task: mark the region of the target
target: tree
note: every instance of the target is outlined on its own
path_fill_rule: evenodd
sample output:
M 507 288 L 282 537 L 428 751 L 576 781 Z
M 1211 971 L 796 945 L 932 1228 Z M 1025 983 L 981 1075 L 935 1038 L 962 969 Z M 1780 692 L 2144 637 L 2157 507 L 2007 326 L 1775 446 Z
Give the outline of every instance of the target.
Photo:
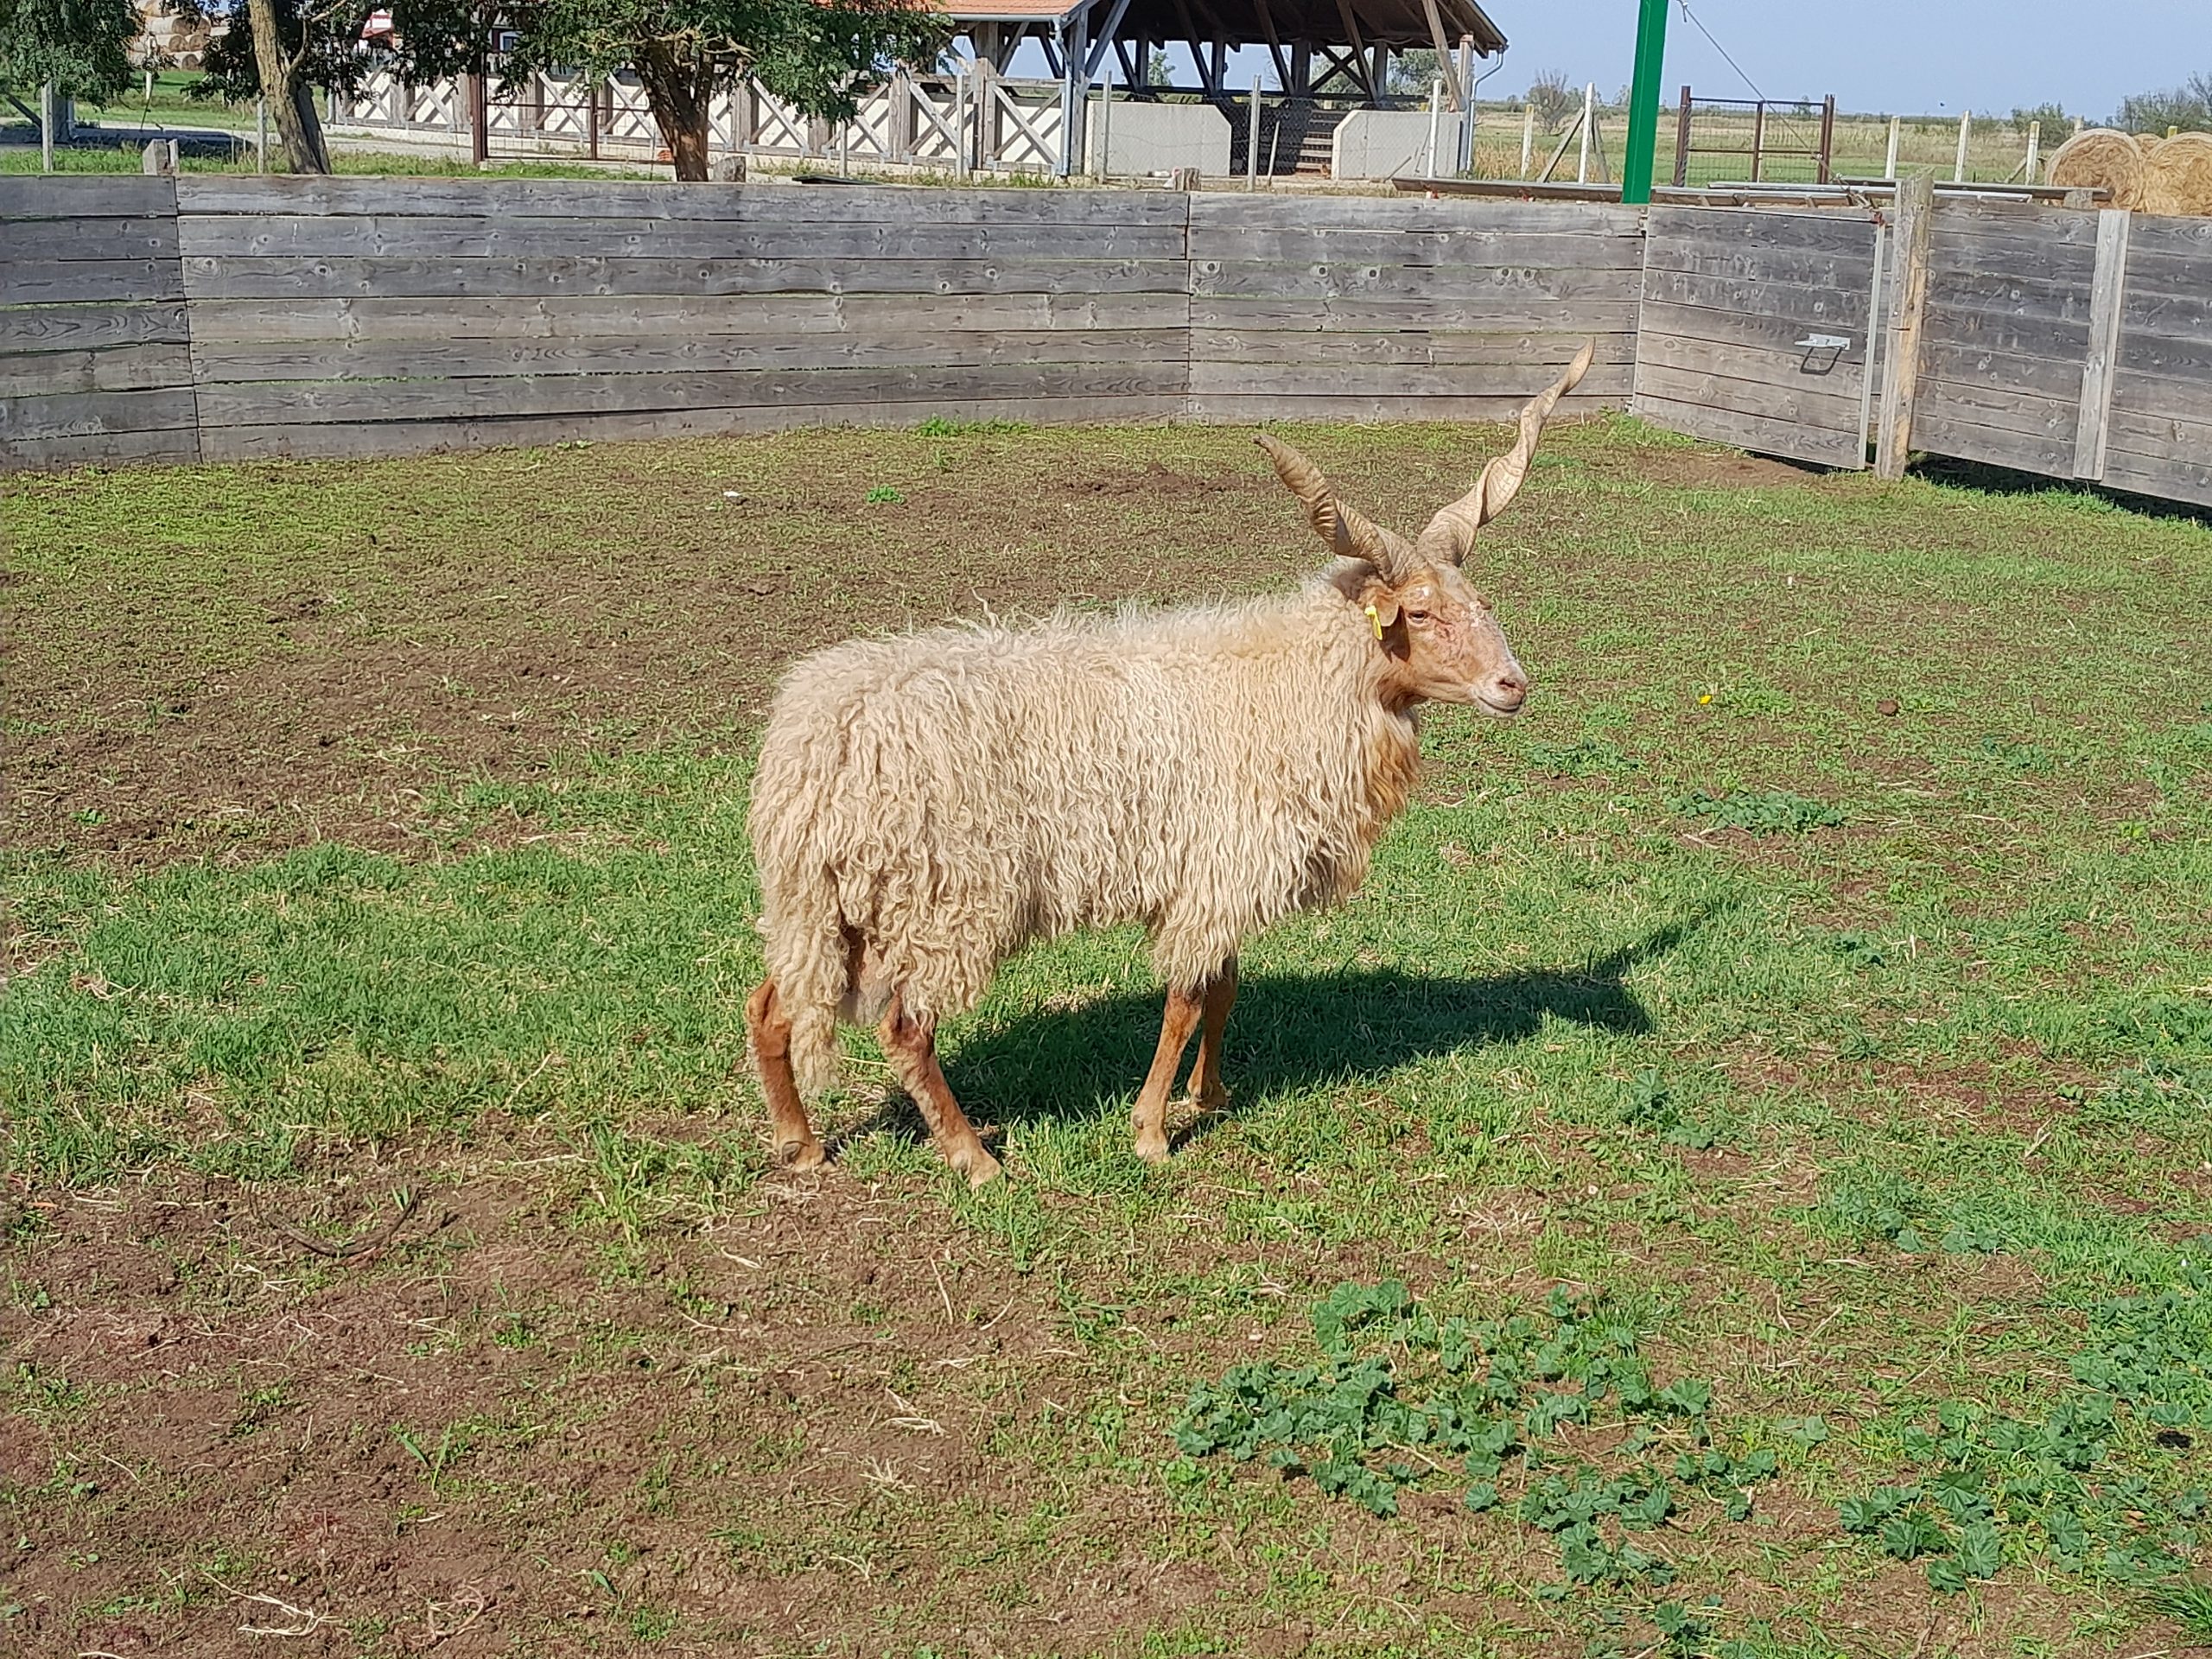
M 380 69 L 388 69 L 411 83 L 484 67 L 484 35 L 466 0 L 409 0 L 404 35 L 365 45 L 362 29 L 380 0 L 236 0 L 229 8 L 231 27 L 212 42 L 203 59 L 204 76 L 192 94 L 236 104 L 264 99 L 291 172 L 327 174 L 331 168 L 314 95 L 318 89 L 352 94 Z M 220 10 L 226 0 L 213 0 L 211 10 Z
M 887 78 L 898 62 L 934 63 L 946 39 L 942 22 L 914 0 L 524 0 L 505 17 L 519 36 L 505 69 L 513 78 L 539 71 L 578 70 L 594 79 L 624 67 L 636 72 L 680 180 L 708 177 L 708 120 L 713 97 L 749 78 L 810 117 L 849 121 L 861 96 Z
M 131 0 L 0 0 L 0 89 L 29 92 L 51 81 L 60 96 L 95 102 L 113 97 L 129 85 L 135 73 L 128 52 L 141 32 L 142 22 Z
M 1433 48 L 1408 48 L 1395 55 L 1390 61 L 1386 92 L 1394 95 L 1427 98 L 1438 73 L 1437 55 Z
M 2012 113 L 2011 121 L 2017 133 L 2024 137 L 2031 125 L 2039 125 L 2045 139 L 2063 136 L 2070 130 L 2074 118 L 2058 103 L 2048 102 L 2033 107 L 2016 107 Z
M 2126 98 L 2110 124 L 2126 131 L 2162 136 L 2171 128 L 2187 130 L 2212 130 L 2212 73 L 2198 73 L 2181 86 L 2147 92 Z
M 1544 71 L 1530 86 L 1526 95 L 1526 103 L 1534 109 L 1538 121 L 1547 130 L 1559 131 L 1571 117 L 1580 109 L 1582 92 L 1570 85 L 1563 72 L 1557 70 Z

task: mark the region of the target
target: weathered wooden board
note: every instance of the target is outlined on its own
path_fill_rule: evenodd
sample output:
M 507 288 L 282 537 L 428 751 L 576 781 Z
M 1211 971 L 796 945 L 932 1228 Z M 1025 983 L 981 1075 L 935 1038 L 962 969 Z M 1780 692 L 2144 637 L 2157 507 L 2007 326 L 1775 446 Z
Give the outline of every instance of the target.
M 2070 473 L 2075 445 L 2075 426 L 2068 421 L 2059 431 L 2023 432 L 1988 427 L 1962 417 L 1955 406 L 1923 409 L 1914 427 L 1914 448 L 1934 454 L 2054 476 L 2068 476 Z
M 1850 468 L 1865 466 L 1878 265 L 1883 244 L 1878 225 L 1864 212 L 1833 214 L 1660 207 L 1649 214 L 1632 405 L 1644 417 L 1675 430 L 1794 459 Z
M 1211 422 L 1240 423 L 1277 420 L 1328 422 L 1394 422 L 1412 419 L 1437 422 L 1507 423 L 1516 417 L 1526 403 L 1525 396 L 1467 395 L 1438 396 L 1411 401 L 1395 392 L 1380 395 L 1299 393 L 1291 395 L 1261 394 L 1216 392 L 1193 403 L 1193 414 Z
M 2131 227 L 2131 257 L 2174 256 L 2183 259 L 2212 259 L 2212 218 L 2160 216 L 2137 214 Z
M 202 459 L 198 431 L 188 426 L 143 430 L 96 431 L 53 438 L 6 438 L 0 448 L 0 470 L 29 470 L 137 462 L 190 462 Z
M 2114 378 L 2110 406 L 2114 413 L 2123 412 L 2153 421 L 2164 418 L 2187 422 L 2212 422 L 2212 373 L 2179 374 L 2150 374 L 2124 370 Z
M 1633 404 L 1638 415 L 1654 424 L 1761 454 L 1840 468 L 1858 468 L 1865 466 L 1865 443 L 1847 432 L 1804 426 L 1785 430 L 1771 419 L 1724 407 L 1678 402 L 1639 389 Z M 1777 435 L 1785 436 L 1790 447 L 1786 453 L 1777 447 Z
M 1189 221 L 1195 234 L 1205 230 L 1296 228 L 1315 232 L 1395 230 L 1410 233 L 1474 232 L 1573 234 L 1605 238 L 1640 236 L 1643 214 L 1636 207 L 1606 204 L 1357 197 L 1282 197 L 1268 194 L 1211 193 L 1189 197 Z
M 175 180 L 168 177 L 137 175 L 0 175 L 0 222 L 11 223 L 10 236 L 29 233 L 14 229 L 12 221 L 79 219 L 92 218 L 173 218 L 176 211 Z
M 522 215 L 289 216 L 188 216 L 181 221 L 181 251 L 189 257 L 334 261 L 352 257 L 429 262 L 442 258 L 567 261 L 582 249 L 602 259 L 836 261 L 918 260 L 1015 261 L 1060 259 L 1179 261 L 1185 255 L 1185 234 L 1180 225 L 990 223 L 878 223 L 693 220 L 645 218 L 563 218 Z
M 1600 302 L 1632 302 L 1638 290 L 1636 273 L 1609 269 L 1450 266 L 1414 267 L 1356 265 L 1342 267 L 1234 264 L 1193 261 L 1190 267 L 1192 295 L 1209 298 L 1247 296 L 1272 300 L 1414 300 L 1433 308 L 1463 308 L 1470 322 L 1487 316 L 1490 306 Z
M 1243 330 L 1279 329 L 1286 333 L 1364 332 L 1446 328 L 1579 334 L 1634 333 L 1638 308 L 1634 295 L 1617 299 L 1560 301 L 1501 292 L 1482 296 L 1479 303 L 1464 300 L 1443 306 L 1431 301 L 1389 298 L 1193 295 L 1188 300 L 1188 317 L 1192 327 Z
M 1872 280 L 1872 226 L 1861 223 L 1866 245 L 1864 250 L 1846 253 L 1823 249 L 1802 249 L 1785 245 L 1764 247 L 1672 238 L 1656 230 L 1646 245 L 1646 269 L 1723 279 L 1864 292 Z M 1655 209 L 1655 215 L 1678 210 Z M 1767 215 L 1779 219 L 1796 215 Z
M 497 376 L 659 375 L 680 371 L 766 370 L 1107 363 L 1180 365 L 1189 347 L 1187 330 L 950 331 L 917 334 L 905 331 L 685 335 L 675 333 L 648 339 L 476 340 L 367 339 L 315 342 L 195 341 L 194 352 L 202 386 L 232 382 L 456 379 Z
M 788 404 L 900 402 L 955 403 L 995 397 L 1183 397 L 1188 376 L 1180 360 L 1160 365 L 1125 363 L 843 368 L 787 371 L 728 371 L 601 376 L 503 376 L 374 382 L 207 383 L 199 390 L 199 416 L 203 429 L 226 425 L 460 419 L 565 413 L 627 413 Z
M 1529 398 L 1544 389 L 1558 371 L 1537 366 L 1417 365 L 1406 364 L 1276 364 L 1192 360 L 1188 370 L 1193 397 L 1205 401 L 1218 394 L 1268 396 L 1289 398 L 1448 399 L 1471 397 Z M 1618 365 L 1591 369 L 1580 392 L 1586 401 L 1625 402 L 1631 387 L 1633 365 Z
M 1576 355 L 1588 340 L 1596 339 L 1595 367 L 1632 368 L 1637 350 L 1633 334 L 1437 329 L 1411 329 L 1376 332 L 1213 328 L 1192 328 L 1188 336 L 1192 360 L 1221 365 L 1485 366 L 1527 369 L 1538 377 L 1530 390 L 1538 389 Z
M 2075 432 L 2078 420 L 2078 403 L 2075 397 L 2055 398 L 2023 396 L 1980 378 L 1946 381 L 1923 372 L 1920 387 L 1920 415 L 1948 414 L 1976 426 L 2037 435 Z M 1926 448 L 1918 431 L 1916 416 L 1915 447 Z M 2063 475 L 2071 476 L 2071 453 L 2069 449 Z
M 587 254 L 533 260 L 359 257 L 300 259 L 195 256 L 184 258 L 185 285 L 191 299 L 264 298 L 292 302 L 334 297 L 389 298 L 526 297 L 560 295 L 652 297 L 774 293 L 1114 293 L 1173 291 L 1184 288 L 1186 267 L 1181 260 L 1054 260 L 887 259 L 867 261 L 755 258 L 694 260 L 606 257 Z
M 1180 225 L 1187 222 L 1188 198 L 1179 193 L 1090 190 L 944 189 L 927 187 L 731 185 L 607 180 L 484 180 L 363 176 L 235 178 L 189 175 L 176 181 L 176 205 L 186 216 L 302 214 L 363 217 L 390 215 L 540 216 L 752 221 L 1098 225 Z
M 2212 506 L 2212 420 L 2141 414 L 2115 408 L 2109 417 L 2103 481 L 2110 486 Z
M 194 423 L 195 396 L 188 386 L 153 390 L 82 391 L 0 397 L 0 443 L 38 442 L 58 443 L 71 440 L 99 438 L 105 435 L 162 430 L 190 431 Z
M 1922 374 L 1933 379 L 1963 385 L 1971 385 L 2074 407 L 2077 404 L 2082 387 L 2082 357 L 2077 354 L 2069 359 L 1997 349 L 1973 340 L 1961 340 L 1930 334 L 1923 349 Z
M 389 421 L 369 423 L 275 423 L 211 428 L 202 435 L 206 460 L 224 461 L 283 457 L 375 458 L 512 445 L 535 446 L 580 440 L 610 441 L 765 431 L 832 425 L 893 427 L 913 424 L 932 416 L 1033 423 L 1124 422 L 1172 418 L 1189 413 L 1185 397 L 1148 396 L 1116 397 L 988 397 L 959 400 L 783 404 L 624 413 L 556 413 L 456 421 Z
M 156 343 L 181 345 L 188 340 L 187 309 L 182 301 L 156 303 L 115 305 L 71 303 L 0 309 L 0 354 L 69 352 Z
M 0 272 L 16 264 L 43 264 L 75 260 L 156 259 L 174 260 L 180 247 L 175 218 L 116 216 L 56 220 L 10 221 L 0 237 Z
M 0 261 L 0 307 L 16 305 L 167 301 L 184 297 L 185 291 L 176 257 L 57 260 L 23 257 Z
M 1863 406 L 1855 375 L 1845 392 L 1794 385 L 1783 378 L 1726 375 L 1711 369 L 1680 368 L 1653 359 L 1648 340 L 1634 375 L 1637 395 L 1678 404 L 1724 409 L 1784 427 L 1801 427 L 1848 437 Z
M 191 386 L 193 365 L 189 349 L 181 342 L 112 346 L 105 348 L 0 355 L 0 397 L 95 391 L 132 391 Z
M 711 296 L 556 296 L 520 299 L 324 299 L 273 307 L 259 301 L 200 300 L 192 306 L 193 338 L 204 342 L 366 341 L 664 338 L 668 336 L 1070 329 L 1089 330 L 1182 328 L 1188 324 L 1191 299 L 1180 290 L 1165 293 L 944 295 L 779 294 Z
M 1978 349 L 2013 356 L 2040 358 L 2074 365 L 2077 371 L 2088 349 L 2089 324 L 2086 313 L 2077 319 L 2063 321 L 2048 315 L 2024 315 L 2004 311 L 1961 307 L 1931 295 L 1924 312 L 1929 340 L 1945 342 L 1961 349 Z
M 1808 321 L 1805 316 L 1673 303 L 1648 298 L 1640 314 L 1643 327 L 1654 328 L 1665 338 L 1707 341 L 1719 345 L 1783 353 L 1795 359 L 1808 354 L 1798 344 L 1808 331 L 1841 334 L 1844 318 L 1823 315 Z
M 1605 268 L 1634 272 L 1641 268 L 1641 238 L 1623 236 L 1600 239 L 1569 234 L 1468 230 L 1457 232 L 1338 231 L 1318 232 L 1293 226 L 1264 229 L 1241 226 L 1191 231 L 1189 242 L 1190 257 L 1201 262 L 1272 264 Z

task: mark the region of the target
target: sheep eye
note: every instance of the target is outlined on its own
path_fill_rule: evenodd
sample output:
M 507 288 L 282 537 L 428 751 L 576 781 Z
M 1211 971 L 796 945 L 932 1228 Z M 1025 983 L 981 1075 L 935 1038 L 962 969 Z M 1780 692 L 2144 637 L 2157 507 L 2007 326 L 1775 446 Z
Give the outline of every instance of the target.
M 1404 613 L 1408 622 L 1417 624 L 1425 623 L 1430 620 L 1430 613 L 1425 610 L 1411 609 Z

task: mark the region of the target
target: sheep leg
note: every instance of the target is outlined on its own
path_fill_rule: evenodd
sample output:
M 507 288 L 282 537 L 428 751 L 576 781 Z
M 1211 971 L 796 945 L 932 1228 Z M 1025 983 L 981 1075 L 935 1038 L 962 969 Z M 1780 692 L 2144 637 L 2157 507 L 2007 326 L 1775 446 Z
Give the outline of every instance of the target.
M 1141 1158 L 1152 1162 L 1165 1161 L 1170 1150 L 1165 1130 L 1166 1107 L 1185 1049 L 1202 1015 L 1202 1002 L 1197 992 L 1172 988 L 1167 994 L 1161 1030 L 1151 1069 L 1136 1100 L 1132 1116 L 1135 1153 Z
M 1222 1077 L 1222 1048 L 1226 1023 L 1236 998 L 1238 988 L 1236 958 L 1231 955 L 1220 972 L 1205 985 L 1198 1053 L 1188 1082 L 1191 1103 L 1200 1110 L 1217 1110 L 1227 1103 L 1228 1093 Z
M 774 981 L 767 979 L 755 991 L 747 1003 L 747 1020 L 752 1049 L 772 1119 L 774 1162 L 800 1173 L 817 1168 L 824 1160 L 823 1149 L 808 1119 L 789 1058 L 791 1021 L 781 1007 Z
M 906 1013 L 901 997 L 895 992 L 878 1028 L 880 1040 L 899 1081 L 921 1112 L 935 1144 L 953 1169 L 967 1175 L 972 1186 L 982 1186 L 1001 1174 L 999 1163 L 984 1147 L 950 1089 L 935 1052 L 933 1022 L 915 1020 Z

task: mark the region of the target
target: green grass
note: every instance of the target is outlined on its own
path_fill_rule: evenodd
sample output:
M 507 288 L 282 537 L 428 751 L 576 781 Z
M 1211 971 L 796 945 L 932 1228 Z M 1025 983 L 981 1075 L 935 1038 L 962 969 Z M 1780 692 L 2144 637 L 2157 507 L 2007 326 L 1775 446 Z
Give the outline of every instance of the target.
M 943 1041 L 952 1087 L 1001 1133 L 1010 1181 L 970 1195 L 869 1089 L 880 1064 L 855 1039 L 855 1096 L 830 1108 L 842 1185 L 1006 1281 L 1055 1357 L 893 1376 L 977 1422 L 978 1465 L 932 1485 L 887 1472 L 863 1503 L 741 1503 L 715 1547 L 781 1583 L 832 1570 L 869 1649 L 960 1651 L 975 1605 L 904 1601 L 900 1561 L 968 1561 L 960 1595 L 1061 1605 L 1068 1564 L 1138 1556 L 1215 1586 L 1117 1651 L 1212 1652 L 1300 1622 L 1320 1652 L 1906 1653 L 1939 1620 L 1960 1652 L 2139 1653 L 2205 1626 L 2203 1452 L 2212 1438 L 2212 529 L 2080 493 L 1783 475 L 1716 485 L 1697 448 L 1616 421 L 1559 432 L 1477 563 L 1540 690 L 1520 723 L 1434 714 L 1427 780 L 1354 902 L 1255 939 L 1230 1034 L 1232 1104 L 1156 1172 L 1129 1154 L 1126 1115 L 1159 1019 L 1141 938 L 1121 931 L 1034 948 Z M 20 972 L 0 1002 L 5 1168 L 30 1192 L 99 1192 L 188 1173 L 299 1192 L 374 1154 L 450 1187 L 505 1169 L 554 1233 L 603 1243 L 622 1283 L 648 1283 L 772 1204 L 739 1014 L 758 964 L 742 820 L 753 715 L 732 716 L 710 692 L 621 739 L 574 729 L 530 776 L 448 777 L 418 809 L 408 856 L 327 844 L 133 865 L 60 848 L 0 864 Z M 32 658 L 86 651 L 96 611 L 164 599 L 147 645 L 219 677 L 264 658 L 264 588 L 351 592 L 362 639 L 404 639 L 452 556 L 488 592 L 519 562 L 584 558 L 614 512 L 650 547 L 770 548 L 815 582 L 741 625 L 798 643 L 969 602 L 1011 543 L 1069 546 L 1052 579 L 1090 596 L 1266 586 L 1312 560 L 1236 432 L 971 429 L 948 422 L 903 434 L 830 434 L 337 468 L 280 466 L 10 480 L 0 486 Z M 1492 1400 L 1516 1452 L 1407 1428 L 1459 1382 L 1437 1332 L 1523 1317 L 1516 1366 L 1569 1325 L 1554 1380 Z M 1363 501 L 1442 499 L 1470 461 L 1461 429 L 1312 429 L 1294 436 Z M 913 1305 L 821 1287 L 802 1205 L 769 1284 L 867 1332 L 989 1319 L 924 1274 Z M 423 1416 L 389 1428 L 417 1497 L 493 1504 L 498 1434 Z M 556 1341 L 586 1383 L 629 1362 L 558 1307 L 514 1306 L 454 1327 L 461 1350 L 526 1355 Z M 720 1422 L 719 1451 L 804 1484 L 832 1419 L 806 1404 Z M 594 1589 L 639 1642 L 715 1629 L 624 1579 L 613 1561 Z M 1153 465 L 1240 483 L 1232 495 L 1061 499 L 1071 473 L 1143 479 Z M 15 1408 L 67 1431 L 92 1397 L 42 1358 L 10 1384 Z M 639 634 L 697 599 L 644 568 L 609 611 Z M 1307 1325 L 1336 1285 L 1409 1284 L 1426 1328 L 1394 1302 Z M 1381 1354 L 1393 1389 L 1332 1417 L 1335 1383 Z M 639 1509 L 699 1501 L 666 1467 Z M 748 1291 L 675 1304 L 715 1327 Z M 725 478 L 758 505 L 741 524 L 715 517 Z M 73 1294 L 21 1266 L 19 1306 Z M 1328 1444 L 1369 1471 L 1310 1478 Z M 874 491 L 912 519 L 854 512 Z

